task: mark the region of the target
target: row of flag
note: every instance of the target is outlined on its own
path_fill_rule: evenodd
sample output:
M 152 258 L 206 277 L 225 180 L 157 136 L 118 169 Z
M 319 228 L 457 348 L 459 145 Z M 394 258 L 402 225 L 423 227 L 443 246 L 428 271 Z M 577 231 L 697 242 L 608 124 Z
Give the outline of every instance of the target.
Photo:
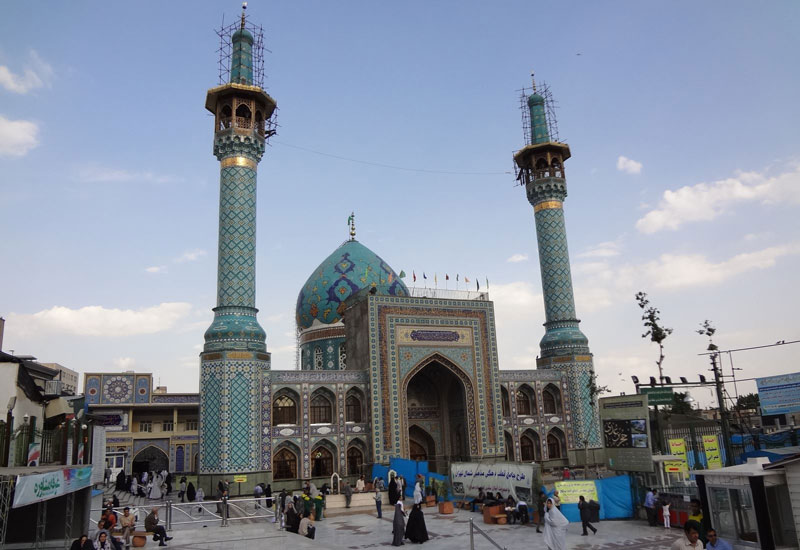
M 417 280 L 417 274 L 412 269 L 412 279 L 415 284 Z M 399 276 L 402 280 L 407 277 L 405 271 L 401 270 Z M 465 276 L 463 280 L 466 285 L 472 283 L 469 277 Z M 475 282 L 477 291 L 480 291 L 480 282 L 476 277 Z M 438 275 L 439 274 L 435 273 L 433 279 L 434 283 L 438 285 Z M 456 274 L 455 279 L 457 283 L 461 281 L 460 274 Z M 485 280 L 486 289 L 489 290 L 489 284 L 488 277 L 486 277 Z M 451 280 L 450 276 L 446 272 L 444 281 L 449 281 Z M 422 280 L 427 280 L 428 278 L 425 272 L 422 272 Z

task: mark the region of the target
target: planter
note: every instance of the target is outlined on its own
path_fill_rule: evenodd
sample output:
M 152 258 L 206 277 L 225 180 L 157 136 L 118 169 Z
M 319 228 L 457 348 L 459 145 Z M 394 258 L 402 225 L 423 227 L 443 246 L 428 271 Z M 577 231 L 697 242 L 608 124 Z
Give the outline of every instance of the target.
M 436 505 L 436 497 L 432 495 L 430 495 L 425 497 L 425 503 L 426 507 L 435 507 Z
M 438 504 L 438 510 L 440 514 L 454 514 L 454 509 L 452 501 L 445 501 Z

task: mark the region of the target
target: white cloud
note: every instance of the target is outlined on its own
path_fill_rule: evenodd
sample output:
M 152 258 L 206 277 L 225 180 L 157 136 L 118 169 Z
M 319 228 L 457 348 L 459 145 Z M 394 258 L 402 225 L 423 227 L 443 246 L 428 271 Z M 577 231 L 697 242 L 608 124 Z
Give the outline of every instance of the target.
M 81 336 L 108 337 L 131 336 L 163 332 L 171 329 L 191 312 L 192 304 L 181 302 L 166 302 L 155 306 L 137 309 L 111 309 L 100 306 L 88 306 L 76 309 L 58 306 L 32 314 L 10 314 L 9 324 L 24 334 L 55 333 L 73 334 Z
M 621 252 L 621 244 L 616 241 L 606 241 L 590 247 L 585 251 L 577 255 L 578 258 L 608 258 L 618 256 Z
M 25 120 L 9 120 L 0 114 L 0 156 L 23 156 L 39 144 L 38 135 L 39 128 L 36 123 Z
M 89 164 L 79 170 L 75 177 L 76 181 L 84 183 L 123 183 L 134 182 L 138 183 L 142 182 L 146 183 L 163 184 L 179 182 L 182 178 L 164 174 L 157 174 L 152 172 L 146 171 L 139 172 L 107 167 L 96 164 Z
M 34 89 L 45 87 L 49 87 L 53 75 L 53 71 L 52 67 L 39 57 L 37 53 L 32 50 L 29 54 L 29 59 L 22 74 L 15 74 L 5 65 L 0 65 L 0 86 L 4 87 L 8 91 L 20 94 L 25 94 Z
M 174 263 L 181 263 L 195 261 L 207 254 L 206 250 L 198 249 L 187 251 L 182 254 L 178 257 L 174 259 Z
M 675 230 L 685 223 L 712 220 L 728 211 L 734 204 L 752 201 L 759 201 L 765 204 L 788 202 L 800 205 L 800 166 L 794 166 L 792 169 L 771 177 L 764 174 L 752 172 L 741 173 L 734 177 L 709 183 L 703 183 L 665 191 L 658 207 L 637 221 L 636 226 L 640 232 L 650 234 L 666 229 Z
M 148 273 L 154 274 L 165 273 L 167 270 L 166 266 L 151 266 L 144 269 Z
M 628 300 L 636 291 L 646 288 L 669 290 L 679 290 L 720 284 L 746 272 L 772 268 L 781 257 L 800 254 L 800 244 L 787 244 L 739 254 L 720 261 L 714 261 L 701 254 L 662 254 L 656 259 L 640 263 L 617 264 L 605 259 L 589 262 L 575 262 L 573 269 L 575 280 L 576 306 L 578 311 L 589 313 Z
M 122 371 L 134 370 L 136 362 L 135 358 L 129 357 L 121 357 L 113 359 L 113 363 L 114 367 Z
M 721 262 L 716 263 L 699 254 L 681 255 L 663 254 L 656 260 L 643 265 L 640 270 L 642 274 L 655 288 L 672 289 L 703 286 L 721 283 L 731 278 L 746 272 L 758 269 L 765 269 L 773 267 L 779 258 L 800 253 L 800 248 L 796 245 L 773 246 L 759 251 L 739 254 Z
M 636 161 L 628 158 L 624 156 L 620 155 L 617 160 L 617 170 L 623 172 L 630 174 L 640 174 L 642 169 L 642 163 Z
M 520 253 L 516 253 L 507 259 L 506 261 L 510 263 L 517 263 L 521 262 L 526 261 L 530 258 L 527 254 Z

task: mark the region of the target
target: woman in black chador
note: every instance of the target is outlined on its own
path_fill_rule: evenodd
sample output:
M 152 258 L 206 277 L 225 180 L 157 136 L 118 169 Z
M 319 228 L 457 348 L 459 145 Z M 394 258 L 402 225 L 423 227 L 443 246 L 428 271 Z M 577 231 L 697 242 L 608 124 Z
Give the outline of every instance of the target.
M 407 521 L 405 533 L 405 537 L 414 543 L 423 543 L 429 539 L 423 513 L 420 504 L 414 504 Z
M 397 485 L 396 476 L 392 476 L 388 486 L 388 496 L 390 505 L 394 506 L 400 498 L 399 490 Z
M 393 522 L 393 539 L 392 546 L 399 546 L 404 544 L 403 540 L 405 536 L 405 514 L 402 502 L 396 502 L 395 507 L 395 512 Z

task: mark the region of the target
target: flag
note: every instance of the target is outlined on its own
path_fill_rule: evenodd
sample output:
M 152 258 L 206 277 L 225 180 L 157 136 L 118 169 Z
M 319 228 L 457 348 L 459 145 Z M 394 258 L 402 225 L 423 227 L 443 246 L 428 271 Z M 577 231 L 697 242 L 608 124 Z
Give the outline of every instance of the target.
M 353 214 L 351 214 L 347 219 L 347 225 L 349 226 L 352 222 L 354 218 Z
M 398 276 L 400 278 L 405 278 L 406 276 L 406 274 L 402 269 L 400 273 Z
M 486 288 L 488 291 L 489 287 L 489 284 L 488 277 L 486 277 Z
M 480 281 L 476 279 L 476 288 L 478 292 L 480 289 L 479 282 Z
M 413 282 L 416 282 L 417 278 L 416 277 L 415 271 L 412 270 Z
M 445 280 L 449 280 L 449 276 L 450 275 L 446 274 Z
M 459 274 L 457 274 L 456 279 L 456 281 L 459 281 Z
M 470 283 L 470 282 L 469 278 L 465 276 L 465 283 Z
M 423 279 L 427 280 L 427 277 L 424 271 L 423 273 Z
M 435 285 L 436 284 L 438 284 L 438 277 L 437 273 L 435 273 L 434 278 Z

